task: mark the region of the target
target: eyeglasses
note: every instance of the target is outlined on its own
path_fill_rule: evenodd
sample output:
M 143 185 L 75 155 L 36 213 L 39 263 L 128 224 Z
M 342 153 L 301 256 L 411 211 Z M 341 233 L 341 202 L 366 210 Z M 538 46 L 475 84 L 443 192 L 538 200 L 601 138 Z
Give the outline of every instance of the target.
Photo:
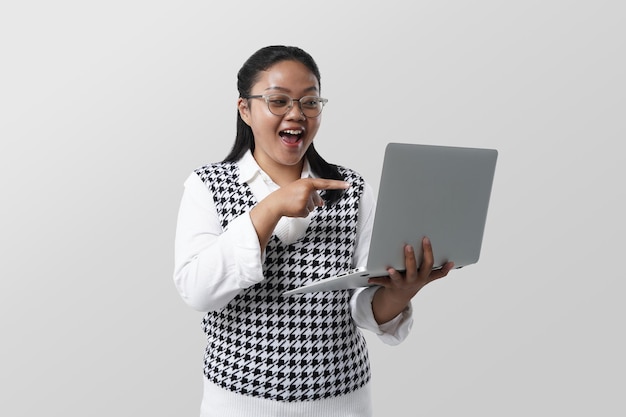
M 305 96 L 297 100 L 285 94 L 272 94 L 268 95 L 254 95 L 246 97 L 248 99 L 256 99 L 254 98 L 264 99 L 267 104 L 269 110 L 273 115 L 282 116 L 288 113 L 292 109 L 294 101 L 298 102 L 302 113 L 305 117 L 314 118 L 320 115 L 324 106 L 328 100 L 324 98 L 313 96 Z

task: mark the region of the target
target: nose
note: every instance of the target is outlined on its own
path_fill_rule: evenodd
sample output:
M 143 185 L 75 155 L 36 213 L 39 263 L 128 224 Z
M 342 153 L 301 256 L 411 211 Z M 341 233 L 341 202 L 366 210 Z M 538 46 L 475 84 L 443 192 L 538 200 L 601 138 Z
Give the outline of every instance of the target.
M 291 120 L 305 120 L 306 118 L 302 110 L 300 101 L 294 100 L 293 99 L 291 107 L 287 113 L 286 114 L 287 118 Z

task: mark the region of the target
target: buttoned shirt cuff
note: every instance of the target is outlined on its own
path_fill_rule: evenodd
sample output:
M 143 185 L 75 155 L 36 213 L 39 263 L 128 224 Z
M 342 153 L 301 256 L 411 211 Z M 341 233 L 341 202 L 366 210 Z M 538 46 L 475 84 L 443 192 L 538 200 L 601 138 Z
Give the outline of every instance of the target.
M 372 301 L 375 293 L 379 287 L 373 286 L 355 290 L 351 300 L 351 307 L 354 320 L 358 327 L 371 331 L 376 334 L 382 342 L 388 345 L 396 345 L 404 341 L 410 332 L 413 322 L 413 311 L 411 303 L 403 311 L 390 321 L 379 325 L 375 320 L 372 305 Z

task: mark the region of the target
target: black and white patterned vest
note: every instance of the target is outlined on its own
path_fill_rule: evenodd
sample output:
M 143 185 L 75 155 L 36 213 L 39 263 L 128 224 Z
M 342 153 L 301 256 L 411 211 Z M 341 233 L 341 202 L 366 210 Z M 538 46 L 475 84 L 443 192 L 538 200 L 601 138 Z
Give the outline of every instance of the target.
M 202 322 L 207 339 L 203 373 L 213 383 L 236 393 L 280 401 L 295 401 L 314 400 L 347 394 L 365 385 L 370 379 L 370 368 L 365 339 L 351 318 L 349 303 L 351 292 L 347 290 L 306 294 L 287 297 L 280 296 L 284 291 L 350 269 L 355 246 L 358 205 L 363 189 L 363 179 L 353 171 L 339 167 L 345 179 L 352 184 L 339 201 L 316 209 L 304 238 L 286 246 L 273 235 L 266 249 L 266 259 L 264 265 L 264 281 L 244 290 L 222 309 L 207 313 Z M 232 219 L 252 209 L 256 202 L 247 184 L 238 184 L 239 171 L 236 163 L 218 163 L 199 168 L 196 172 L 212 192 L 220 221 L 224 229 Z

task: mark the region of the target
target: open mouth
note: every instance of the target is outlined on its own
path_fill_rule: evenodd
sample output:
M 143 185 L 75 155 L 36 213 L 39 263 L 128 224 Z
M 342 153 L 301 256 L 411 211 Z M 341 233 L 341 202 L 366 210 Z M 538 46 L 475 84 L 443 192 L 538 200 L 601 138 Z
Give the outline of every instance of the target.
M 301 130 L 293 130 L 289 129 L 291 130 L 284 130 L 279 132 L 279 135 L 283 141 L 290 144 L 294 144 L 301 140 L 302 137 L 304 132 Z

